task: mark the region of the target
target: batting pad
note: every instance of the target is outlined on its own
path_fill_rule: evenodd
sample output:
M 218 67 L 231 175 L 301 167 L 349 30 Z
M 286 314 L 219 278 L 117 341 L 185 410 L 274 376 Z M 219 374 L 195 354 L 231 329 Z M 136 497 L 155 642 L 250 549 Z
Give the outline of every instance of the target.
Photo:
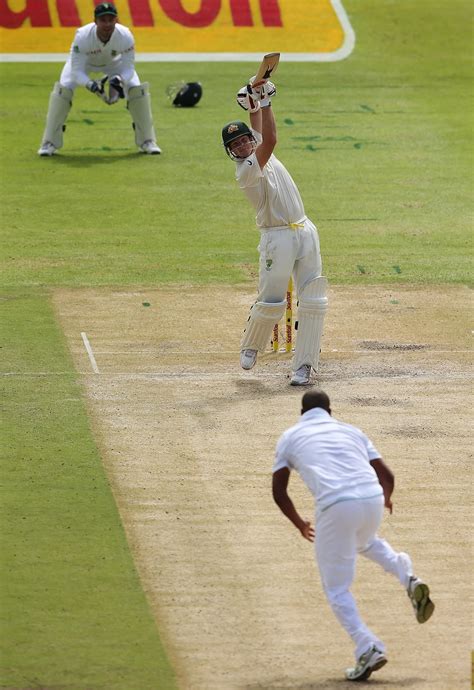
M 305 364 L 309 364 L 316 372 L 319 362 L 320 346 L 323 330 L 324 318 L 328 307 L 327 290 L 327 279 L 321 276 L 315 279 L 305 286 L 299 298 L 298 315 L 298 326 L 295 353 L 293 361 L 293 370 L 295 371 Z
M 128 101 L 127 106 L 130 112 L 133 121 L 135 133 L 135 139 L 137 146 L 141 147 L 145 141 L 151 140 L 155 141 L 156 137 L 153 125 L 149 87 L 148 83 L 144 83 L 137 86 L 131 87 L 128 92 Z
M 58 82 L 56 82 L 50 95 L 50 97 L 45 129 L 42 142 L 51 142 L 57 150 L 63 146 L 63 137 L 64 125 L 70 109 L 72 105 L 73 91 L 63 86 Z
M 287 304 L 285 299 L 284 301 L 277 303 L 256 302 L 251 309 L 247 327 L 245 329 L 241 344 L 241 350 L 246 349 L 252 349 L 264 352 L 270 339 L 273 329 L 274 324 L 279 322 L 285 312 Z

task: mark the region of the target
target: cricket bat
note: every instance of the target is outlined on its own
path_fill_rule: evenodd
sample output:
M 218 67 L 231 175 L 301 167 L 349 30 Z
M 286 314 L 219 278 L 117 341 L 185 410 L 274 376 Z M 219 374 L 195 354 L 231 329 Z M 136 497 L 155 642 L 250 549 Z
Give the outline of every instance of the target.
M 270 78 L 272 74 L 276 69 L 279 63 L 280 57 L 280 53 L 275 52 L 264 55 L 262 62 L 252 83 L 252 87 L 257 88 L 265 83 Z

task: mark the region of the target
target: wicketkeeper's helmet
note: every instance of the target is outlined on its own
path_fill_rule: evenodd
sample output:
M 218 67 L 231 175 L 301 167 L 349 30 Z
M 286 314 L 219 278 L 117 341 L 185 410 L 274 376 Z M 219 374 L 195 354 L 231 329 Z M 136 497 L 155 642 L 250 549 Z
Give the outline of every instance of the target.
M 239 121 L 232 121 L 225 125 L 222 130 L 222 136 L 223 144 L 228 155 L 235 160 L 236 158 L 232 153 L 229 147 L 230 143 L 241 136 L 246 135 L 253 141 L 256 147 L 256 140 L 251 130 L 246 123 Z
M 198 103 L 201 98 L 203 90 L 201 84 L 198 82 L 187 82 L 189 83 L 180 82 L 168 86 L 166 92 L 169 98 L 172 100 L 172 104 L 178 107 L 192 107 Z

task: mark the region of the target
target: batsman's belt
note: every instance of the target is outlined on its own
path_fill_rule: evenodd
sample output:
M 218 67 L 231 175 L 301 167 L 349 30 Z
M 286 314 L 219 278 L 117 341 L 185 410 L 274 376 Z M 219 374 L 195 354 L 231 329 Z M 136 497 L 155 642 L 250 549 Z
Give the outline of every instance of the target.
M 296 230 L 304 228 L 306 221 L 308 220 L 306 216 L 297 222 L 293 223 L 288 223 L 290 224 L 280 226 L 260 227 L 259 230 L 263 232 L 275 230 L 288 230 L 288 229 L 296 231 Z

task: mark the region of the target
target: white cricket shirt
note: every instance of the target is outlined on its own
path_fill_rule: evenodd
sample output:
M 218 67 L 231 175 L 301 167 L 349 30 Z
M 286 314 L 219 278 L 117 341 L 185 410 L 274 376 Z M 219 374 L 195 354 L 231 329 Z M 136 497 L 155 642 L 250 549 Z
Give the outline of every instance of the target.
M 322 512 L 334 504 L 344 500 L 365 499 L 383 495 L 383 491 L 370 461 L 381 457 L 379 453 L 365 434 L 356 427 L 335 420 L 322 408 L 314 408 L 303 414 L 297 424 L 285 431 L 277 443 L 273 472 L 285 467 L 291 470 L 296 470 L 315 498 L 318 512 Z
M 78 85 L 85 85 L 89 80 L 88 72 L 95 71 L 99 72 L 104 68 L 119 62 L 121 66 L 120 74 L 126 83 L 134 73 L 135 52 L 133 35 L 127 27 L 117 23 L 109 41 L 104 44 L 97 36 L 97 25 L 93 22 L 78 29 L 71 47 L 69 59 L 74 80 Z
M 255 152 L 243 161 L 238 161 L 236 167 L 236 180 L 256 210 L 256 224 L 262 230 L 285 227 L 295 224 L 301 224 L 306 219 L 303 203 L 296 185 L 291 176 L 282 163 L 272 154 L 269 160 L 262 170 L 260 167 Z M 254 131 L 257 141 L 261 140 L 261 136 Z

